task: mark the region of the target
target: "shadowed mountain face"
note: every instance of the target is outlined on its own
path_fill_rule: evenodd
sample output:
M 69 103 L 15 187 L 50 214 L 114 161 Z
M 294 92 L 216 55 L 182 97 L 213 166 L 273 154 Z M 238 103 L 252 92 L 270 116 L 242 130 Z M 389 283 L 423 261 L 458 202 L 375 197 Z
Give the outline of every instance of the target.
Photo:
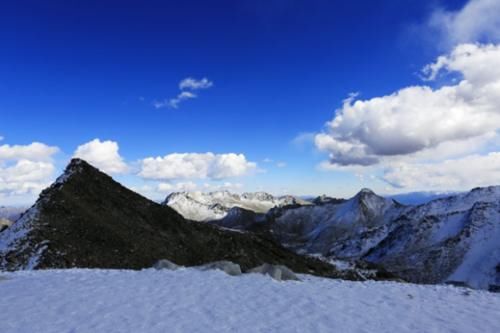
M 152 266 L 157 260 L 165 258 L 181 265 L 197 265 L 218 260 L 231 260 L 241 265 L 243 271 L 265 263 L 286 265 L 295 271 L 325 276 L 355 279 L 354 275 L 336 271 L 334 267 L 321 261 L 297 255 L 274 242 L 249 233 L 222 230 L 212 225 L 188 221 L 169 207 L 155 203 L 124 187 L 82 160 L 73 159 L 64 174 L 50 187 L 42 192 L 36 204 L 9 228 L 0 234 L 0 268 L 5 270 L 78 267 L 101 268 L 125 268 L 138 269 Z

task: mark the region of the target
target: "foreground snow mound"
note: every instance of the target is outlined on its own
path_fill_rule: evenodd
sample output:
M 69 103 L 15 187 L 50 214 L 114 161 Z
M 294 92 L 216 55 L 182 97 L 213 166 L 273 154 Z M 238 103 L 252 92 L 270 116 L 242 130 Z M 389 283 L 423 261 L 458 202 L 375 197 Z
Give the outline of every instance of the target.
M 300 280 L 295 273 L 285 266 L 281 265 L 276 265 L 264 264 L 248 271 L 250 273 L 257 273 L 269 276 L 278 281 L 282 281 L 291 280 L 300 281 Z
M 216 191 L 207 193 L 201 192 L 178 192 L 170 194 L 166 199 L 163 204 L 173 208 L 185 218 L 196 221 L 205 221 L 218 220 L 227 216 L 230 209 L 236 207 L 242 208 L 257 213 L 267 213 L 271 208 L 299 204 L 309 204 L 308 202 L 292 196 L 275 197 L 270 194 L 263 192 L 236 194 L 225 191 Z
M 28 271 L 2 274 L 6 279 L 0 281 L 0 333 L 27 332 L 229 332 L 444 332 L 497 332 L 500 325 L 500 294 L 446 286 L 430 286 L 381 282 L 351 282 L 302 276 L 303 282 L 288 281 L 279 283 L 269 277 L 253 274 L 232 277 L 220 271 L 203 271 L 182 268 L 176 271 L 151 269 L 140 271 L 108 270 L 60 270 Z

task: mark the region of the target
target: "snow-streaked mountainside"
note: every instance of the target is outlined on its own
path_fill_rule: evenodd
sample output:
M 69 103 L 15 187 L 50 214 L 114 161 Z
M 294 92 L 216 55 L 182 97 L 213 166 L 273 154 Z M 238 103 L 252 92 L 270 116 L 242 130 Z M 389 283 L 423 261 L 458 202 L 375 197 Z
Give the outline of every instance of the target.
M 231 193 L 228 191 L 216 191 L 207 193 L 203 192 L 176 192 L 169 195 L 165 200 L 163 204 L 172 207 L 186 219 L 197 221 L 203 221 L 218 220 L 226 217 L 230 209 L 234 207 L 238 207 L 258 213 L 265 213 L 274 207 L 301 204 L 301 205 L 310 204 L 306 201 L 292 196 L 284 196 L 276 197 L 264 192 L 247 193 L 239 194 Z
M 212 223 L 229 228 L 268 232 L 285 246 L 299 253 L 317 255 L 330 259 L 355 260 L 365 260 L 378 264 L 406 280 L 422 283 L 458 282 L 477 288 L 496 290 L 500 288 L 500 192 L 500 186 L 491 186 L 434 200 L 418 206 L 403 205 L 394 200 L 379 196 L 367 189 L 362 190 L 355 196 L 347 200 L 330 199 L 323 197 L 315 199 L 311 205 L 278 207 L 273 208 L 266 215 L 236 212 L 223 219 Z
M 433 283 L 443 281 L 451 281 L 462 282 L 472 287 L 498 289 L 500 284 L 500 186 L 482 188 L 476 188 L 469 192 L 435 200 L 429 203 L 412 208 L 392 222 L 392 230 L 383 241 L 373 248 L 365 258 L 371 261 L 382 264 L 403 277 L 409 277 L 416 282 Z
M 354 197 L 339 203 L 324 203 L 316 205 L 278 209 L 273 209 L 269 214 L 272 221 L 271 227 L 274 234 L 286 245 L 300 252 L 311 253 L 319 253 L 325 256 L 332 256 L 344 258 L 360 257 L 366 253 L 377 239 L 384 236 L 391 221 L 402 213 L 407 208 L 391 199 L 387 199 L 376 195 L 369 189 L 363 189 Z M 369 237 L 359 237 L 362 235 L 369 235 Z
M 392 282 L 354 282 L 301 276 L 302 281 L 279 282 L 258 274 L 249 274 L 232 277 L 220 271 L 199 271 L 194 269 L 168 270 L 90 270 L 73 269 L 63 270 L 26 271 L 0 274 L 0 333 L 34 332 L 46 333 L 73 332 L 243 332 L 387 332 L 494 333 L 500 326 L 500 298 L 498 294 L 447 286 L 417 285 Z

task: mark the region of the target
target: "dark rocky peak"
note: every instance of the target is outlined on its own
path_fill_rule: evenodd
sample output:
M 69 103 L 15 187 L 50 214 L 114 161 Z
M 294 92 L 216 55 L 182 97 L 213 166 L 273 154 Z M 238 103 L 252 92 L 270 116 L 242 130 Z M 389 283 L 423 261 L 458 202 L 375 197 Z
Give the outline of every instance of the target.
M 270 239 L 259 237 L 253 234 L 222 230 L 210 224 L 187 221 L 172 208 L 155 203 L 123 186 L 83 160 L 73 158 L 64 172 L 52 186 L 42 192 L 37 203 L 10 227 L 0 233 L 0 269 L 7 270 L 82 267 L 87 268 L 109 268 L 138 269 L 150 267 L 160 259 L 167 259 L 180 265 L 193 266 L 220 260 L 231 260 L 247 270 L 265 263 L 286 265 L 296 272 L 343 278 L 347 273 L 336 271 L 334 267 L 320 261 L 295 254 Z

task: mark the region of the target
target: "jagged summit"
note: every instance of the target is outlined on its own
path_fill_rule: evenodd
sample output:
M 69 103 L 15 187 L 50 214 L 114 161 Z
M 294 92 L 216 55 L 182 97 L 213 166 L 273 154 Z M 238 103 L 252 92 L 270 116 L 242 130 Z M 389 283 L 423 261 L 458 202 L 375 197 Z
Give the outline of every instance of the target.
M 358 195 L 366 194 L 375 195 L 375 192 L 368 188 L 362 188 L 358 193 Z
M 86 174 L 88 175 L 92 174 L 97 175 L 100 177 L 107 177 L 111 178 L 111 177 L 101 172 L 101 171 L 84 160 L 79 158 L 72 158 L 66 167 L 63 173 L 58 177 L 54 183 L 54 185 L 62 184 L 66 182 L 73 177 L 80 175 Z

